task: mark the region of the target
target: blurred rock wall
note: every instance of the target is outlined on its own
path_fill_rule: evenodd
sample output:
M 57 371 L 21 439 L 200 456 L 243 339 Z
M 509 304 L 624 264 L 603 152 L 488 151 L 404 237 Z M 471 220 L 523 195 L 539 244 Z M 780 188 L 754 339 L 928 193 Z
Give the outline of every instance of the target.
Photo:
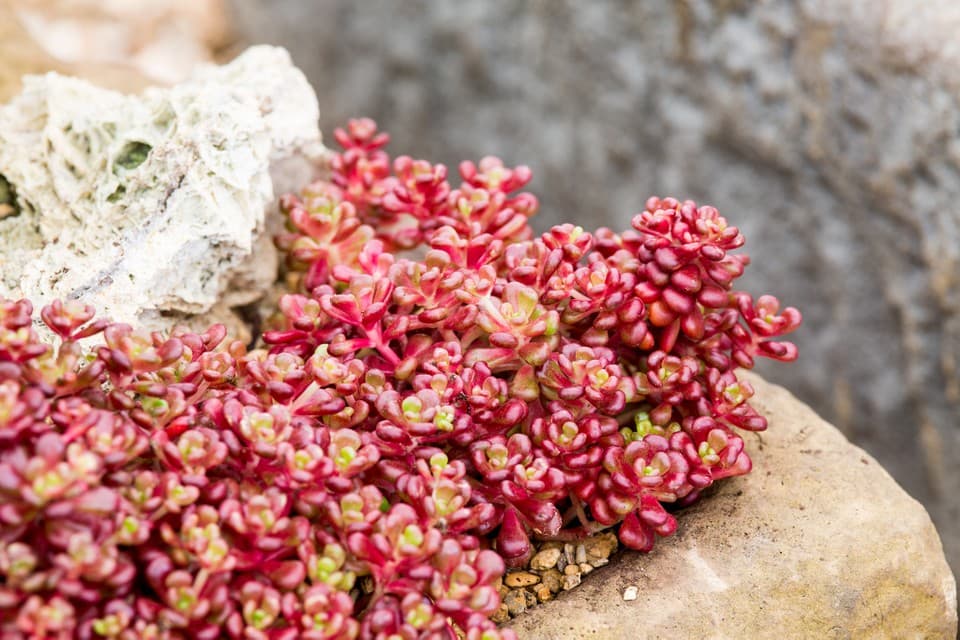
M 805 312 L 806 323 L 796 337 L 802 356 L 797 364 L 764 366 L 761 372 L 793 390 L 859 444 L 873 453 L 910 493 L 925 503 L 938 525 L 954 570 L 960 569 L 960 177 L 960 4 L 952 0 L 710 0 L 578 2 L 573 0 L 440 2 L 234 0 L 235 18 L 248 39 L 285 44 L 319 91 L 322 128 L 328 132 L 351 115 L 371 115 L 393 134 L 392 150 L 448 163 L 493 153 L 535 169 L 533 189 L 543 202 L 538 229 L 563 221 L 624 228 L 649 194 L 674 195 L 713 204 L 745 232 L 754 263 L 741 285 L 753 293 L 771 292 Z

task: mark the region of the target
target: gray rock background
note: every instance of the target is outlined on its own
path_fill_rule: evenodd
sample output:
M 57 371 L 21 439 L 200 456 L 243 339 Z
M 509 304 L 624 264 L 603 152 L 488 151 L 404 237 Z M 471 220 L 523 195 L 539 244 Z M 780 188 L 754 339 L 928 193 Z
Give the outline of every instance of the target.
M 755 293 L 771 292 L 805 312 L 805 325 L 795 338 L 802 352 L 798 364 L 762 366 L 763 375 L 788 387 L 882 463 L 907 491 L 926 505 L 937 524 L 954 570 L 960 569 L 960 223 L 960 4 L 952 0 L 710 0 L 577 2 L 573 0 L 438 2 L 234 0 L 234 14 L 247 39 L 287 45 L 320 95 L 321 127 L 327 132 L 353 115 L 371 115 L 393 135 L 392 150 L 451 164 L 492 153 L 535 169 L 534 191 L 543 201 L 538 229 L 563 221 L 624 229 L 649 194 L 674 195 L 713 204 L 745 232 L 754 262 L 741 286 Z

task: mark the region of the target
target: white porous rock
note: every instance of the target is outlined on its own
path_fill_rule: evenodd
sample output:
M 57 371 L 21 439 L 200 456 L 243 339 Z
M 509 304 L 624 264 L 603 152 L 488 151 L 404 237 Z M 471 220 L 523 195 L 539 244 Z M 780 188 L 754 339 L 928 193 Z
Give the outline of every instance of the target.
M 313 90 L 284 49 L 258 45 L 225 66 L 201 67 L 186 81 L 170 88 L 152 88 L 137 96 L 124 95 L 53 73 L 25 78 L 23 92 L 0 110 L 0 183 L 0 271 L 0 296 L 31 299 L 37 307 L 57 298 L 78 299 L 96 306 L 99 315 L 149 328 L 162 328 L 210 311 L 254 302 L 276 280 L 276 254 L 265 228 L 265 213 L 277 199 L 270 172 L 280 182 L 288 172 L 307 177 L 325 156 L 318 126 L 318 105 Z

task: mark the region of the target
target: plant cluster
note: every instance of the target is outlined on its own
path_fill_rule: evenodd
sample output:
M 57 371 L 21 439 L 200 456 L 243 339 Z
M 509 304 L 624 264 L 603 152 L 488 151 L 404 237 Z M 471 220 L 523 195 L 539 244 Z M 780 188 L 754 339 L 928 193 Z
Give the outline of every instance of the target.
M 711 207 L 652 197 L 624 234 L 561 225 L 536 238 L 528 223 L 538 200 L 520 190 L 532 177 L 527 167 L 508 168 L 495 158 L 460 165 L 461 185 L 452 187 L 445 166 L 385 154 L 386 137 L 370 120 L 356 120 L 335 134 L 344 151 L 334 154 L 329 178 L 281 200 L 289 231 L 277 240 L 287 254 L 290 286 L 261 350 L 225 340 L 225 331 L 146 333 L 95 319 L 93 309 L 77 302 L 53 303 L 39 315 L 60 340 L 55 348 L 38 340 L 29 302 L 0 301 L 0 634 L 5 638 L 44 638 L 313 640 L 454 638 L 458 628 L 470 640 L 515 639 L 488 619 L 500 604 L 496 583 L 507 566 L 523 565 L 532 553 L 531 537 L 569 541 L 617 524 L 623 544 L 645 552 L 677 526 L 663 505 L 687 505 L 717 479 L 749 472 L 751 462 L 735 429 L 762 430 L 767 422 L 748 403 L 753 391 L 734 371 L 752 366 L 756 355 L 791 361 L 797 349 L 777 338 L 799 326 L 800 314 L 767 295 L 756 300 L 731 288 L 749 260 L 737 250 L 744 237 Z M 91 351 L 80 346 L 96 335 L 102 343 Z

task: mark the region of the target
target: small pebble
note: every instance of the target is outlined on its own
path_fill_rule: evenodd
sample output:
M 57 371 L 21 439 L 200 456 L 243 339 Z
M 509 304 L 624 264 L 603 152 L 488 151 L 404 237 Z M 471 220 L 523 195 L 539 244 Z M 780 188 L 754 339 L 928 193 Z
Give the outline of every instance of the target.
M 555 569 L 550 569 L 542 574 L 541 578 L 542 584 L 548 587 L 551 592 L 556 593 L 561 590 L 563 577 L 559 571 Z
M 600 558 L 607 559 L 616 549 L 618 544 L 617 539 L 615 534 L 609 532 L 593 536 L 584 541 L 584 546 L 587 554 L 591 560 Z M 596 562 L 592 563 L 596 566 Z
M 563 552 L 558 548 L 550 548 L 539 551 L 531 560 L 529 568 L 539 571 L 544 571 L 555 567 Z
M 523 591 L 511 591 L 504 597 L 503 602 L 506 606 L 510 615 L 515 616 L 519 615 L 525 612 L 527 608 L 526 601 Z
M 530 608 L 537 605 L 538 601 L 536 596 L 531 590 L 527 589 L 523 589 L 522 592 L 524 595 L 527 608 Z
M 564 555 L 567 564 L 575 564 L 575 553 L 573 544 L 567 542 L 564 546 Z
M 563 571 L 568 564 L 565 555 L 561 554 L 558 558 L 556 565 L 556 567 L 559 571 Z
M 568 576 L 571 575 L 579 575 L 581 571 L 580 567 L 574 564 L 571 564 L 564 568 L 564 574 Z
M 524 571 L 516 571 L 507 574 L 504 581 L 507 586 L 513 588 L 520 588 L 530 586 L 539 582 L 540 581 L 540 577 L 532 573 Z
M 495 623 L 500 624 L 506 622 L 510 619 L 509 611 L 507 605 L 502 602 L 497 611 L 491 616 L 491 620 Z
M 581 582 L 581 577 L 579 573 L 571 575 L 565 575 L 563 582 L 563 589 L 568 590 L 572 589 L 578 586 Z
M 605 558 L 601 558 L 593 559 L 591 557 L 590 562 L 594 568 L 598 568 L 604 566 L 609 563 L 609 559 Z
M 552 594 L 554 593 L 546 584 L 542 583 L 536 587 L 536 596 L 539 602 L 546 602 L 553 599 L 554 595 Z
M 635 601 L 638 597 L 638 586 L 629 586 L 624 590 L 623 595 L 623 601 Z
M 582 564 L 587 562 L 587 555 L 585 547 L 582 543 L 576 546 L 575 560 L 578 564 Z
M 587 563 L 581 563 L 579 566 L 580 569 L 582 574 L 587 574 L 593 571 L 594 567 L 591 565 Z

